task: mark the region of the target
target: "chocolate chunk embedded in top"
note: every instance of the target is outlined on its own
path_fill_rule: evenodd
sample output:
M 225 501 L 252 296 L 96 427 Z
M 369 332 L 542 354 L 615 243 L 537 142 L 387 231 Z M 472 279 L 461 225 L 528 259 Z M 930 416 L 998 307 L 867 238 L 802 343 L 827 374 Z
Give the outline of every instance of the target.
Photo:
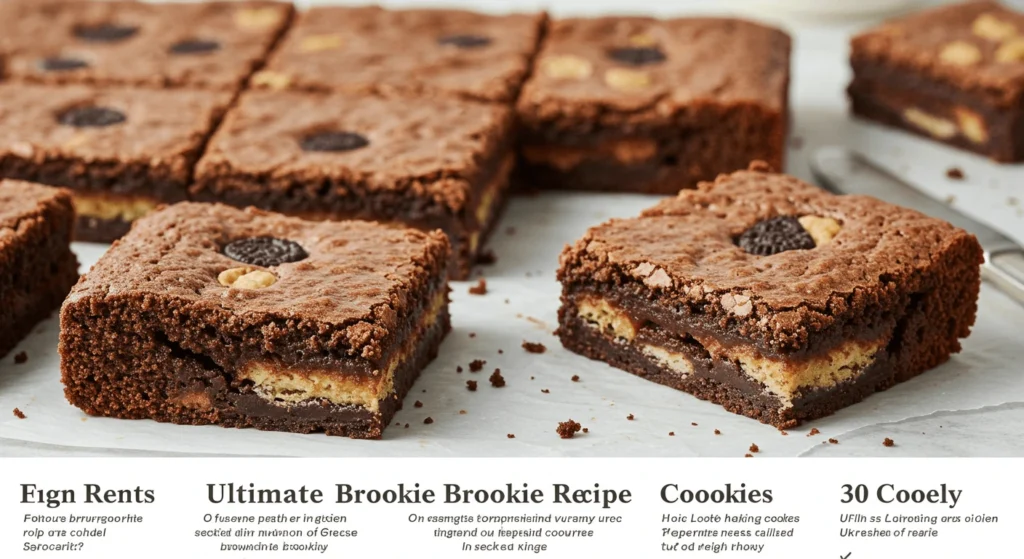
M 748 253 L 763 256 L 771 255 L 790 250 L 812 249 L 816 246 L 813 239 L 794 216 L 778 216 L 757 223 L 745 231 L 737 240 L 737 245 Z
M 104 127 L 122 123 L 127 120 L 125 114 L 118 110 L 106 107 L 96 106 L 81 106 L 72 108 L 62 113 L 58 116 L 58 122 L 63 125 L 77 127 L 81 128 L 86 127 Z
M 52 72 L 59 72 L 87 68 L 90 64 L 82 59 L 67 57 L 51 57 L 40 60 L 39 65 L 43 71 Z
M 300 261 L 308 257 L 308 253 L 298 244 L 292 241 L 270 237 L 252 237 L 233 241 L 223 248 L 223 254 L 237 261 L 255 266 L 268 267 L 276 266 L 285 263 Z
M 311 134 L 306 136 L 300 140 L 300 146 L 304 151 L 319 152 L 339 152 L 355 150 L 369 145 L 369 140 L 363 136 L 357 133 L 344 131 L 326 131 Z
M 657 47 L 623 47 L 612 49 L 608 51 L 608 56 L 613 60 L 633 66 L 640 66 L 660 63 L 666 60 L 666 55 Z
M 211 40 L 191 39 L 181 41 L 172 45 L 169 49 L 169 53 L 178 55 L 187 54 L 201 54 L 211 52 L 218 50 L 221 46 L 219 42 Z
M 94 25 L 80 25 L 75 27 L 73 32 L 76 37 L 83 40 L 93 42 L 118 42 L 129 38 L 137 33 L 138 28 L 134 26 L 130 26 L 108 23 Z
M 457 34 L 440 37 L 437 42 L 442 45 L 451 45 L 460 48 L 478 48 L 486 46 L 492 42 L 491 38 L 485 36 L 470 34 Z

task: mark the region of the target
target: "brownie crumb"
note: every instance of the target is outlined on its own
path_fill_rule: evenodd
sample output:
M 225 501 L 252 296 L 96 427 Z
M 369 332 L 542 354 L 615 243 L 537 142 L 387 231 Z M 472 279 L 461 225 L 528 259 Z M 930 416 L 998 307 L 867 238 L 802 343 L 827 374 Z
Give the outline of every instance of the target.
M 469 364 L 469 371 L 475 373 L 481 371 L 483 367 L 486 363 L 486 361 L 477 359 L 473 361 Z
M 833 444 L 839 444 L 839 442 L 837 439 L 833 438 L 829 438 L 828 441 L 828 443 Z
M 468 334 L 469 338 L 475 338 L 477 334 L 475 332 L 471 332 Z
M 424 419 L 424 424 L 431 424 L 435 421 L 430 417 L 429 416 Z
M 476 391 L 478 385 L 477 381 L 473 380 L 467 380 L 466 383 L 467 389 L 470 391 Z
M 458 373 L 462 373 L 463 372 L 463 368 L 461 366 L 457 366 L 456 368 L 456 372 Z
M 19 419 L 26 419 L 26 417 L 24 413 L 18 408 L 14 408 L 13 411 L 13 415 Z
M 781 430 L 779 431 L 782 436 L 788 436 L 789 434 L 788 432 L 784 430 Z
M 483 295 L 487 294 L 487 284 L 485 278 L 480 278 L 476 285 L 470 287 L 468 291 L 470 295 Z
M 965 178 L 964 172 L 960 168 L 956 167 L 952 167 L 946 170 L 946 176 L 953 180 L 961 180 Z
M 410 426 L 410 424 L 409 423 L 405 423 L 404 426 L 404 428 L 408 429 Z
M 509 433 L 508 435 L 507 433 L 507 438 L 510 439 L 514 439 L 515 437 L 515 435 L 511 433 Z
M 28 356 L 27 352 L 23 351 L 15 355 L 14 360 L 14 364 L 25 364 L 28 360 Z
M 886 437 L 888 438 L 885 438 L 882 444 L 886 447 L 891 447 L 895 446 L 895 445 L 894 441 L 890 438 Z
M 466 410 L 462 409 L 459 410 L 459 415 L 466 415 L 468 412 Z
M 548 389 L 541 389 L 541 392 L 545 394 L 549 394 L 550 392 L 550 390 Z
M 524 341 L 522 344 L 522 348 L 530 353 L 538 354 L 542 354 L 546 352 L 546 346 L 541 343 L 537 343 Z
M 489 249 L 485 251 L 478 254 L 475 259 L 475 263 L 478 265 L 492 265 L 497 262 L 497 258 L 493 250 Z
M 564 439 L 568 439 L 573 438 L 575 434 L 581 430 L 581 425 L 570 418 L 568 421 L 560 422 L 556 430 L 560 437 Z
M 504 387 L 506 384 L 505 380 L 501 374 L 500 369 L 496 369 L 489 378 L 491 385 L 496 388 Z
M 698 427 L 698 423 L 694 422 L 691 422 L 691 425 L 696 427 L 697 425 Z
M 633 414 L 628 414 L 630 415 L 627 415 L 626 419 L 630 421 L 633 421 L 635 418 Z
M 534 376 L 530 376 L 530 379 L 531 381 L 535 379 L 535 377 Z
M 749 451 L 752 453 L 757 453 L 759 452 L 759 448 L 758 445 L 754 444 L 751 444 L 749 448 Z
M 422 402 L 417 400 L 417 401 L 414 402 L 414 406 L 415 408 L 419 408 L 423 407 L 423 403 Z
M 820 434 L 820 431 L 816 428 L 812 428 L 808 434 L 807 433 L 807 437 L 815 436 L 816 435 Z
M 571 377 L 571 381 L 575 382 L 579 382 L 580 380 L 580 379 L 579 375 L 574 375 Z
M 748 453 L 743 456 L 746 458 L 753 458 L 753 455 L 749 453 Z
M 671 437 L 675 436 L 675 432 L 673 431 L 671 431 L 667 434 Z
M 715 435 L 721 435 L 721 431 L 719 429 L 715 429 L 714 432 Z
M 497 352 L 499 355 L 504 353 L 502 349 L 498 349 Z
M 589 433 L 589 428 L 583 428 L 582 431 L 584 433 Z

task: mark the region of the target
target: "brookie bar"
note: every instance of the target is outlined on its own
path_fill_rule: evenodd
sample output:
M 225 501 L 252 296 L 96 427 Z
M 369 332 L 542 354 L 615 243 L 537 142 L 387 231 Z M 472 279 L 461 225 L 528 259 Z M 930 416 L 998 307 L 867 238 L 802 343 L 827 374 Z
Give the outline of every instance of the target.
M 634 219 L 613 220 L 594 228 L 562 254 L 558 276 L 563 286 L 559 334 L 566 348 L 721 405 L 728 410 L 783 428 L 829 414 L 946 361 L 969 333 L 976 313 L 982 251 L 975 237 L 942 221 L 868 197 L 831 195 L 794 178 L 753 169 L 724 176 L 665 201 Z

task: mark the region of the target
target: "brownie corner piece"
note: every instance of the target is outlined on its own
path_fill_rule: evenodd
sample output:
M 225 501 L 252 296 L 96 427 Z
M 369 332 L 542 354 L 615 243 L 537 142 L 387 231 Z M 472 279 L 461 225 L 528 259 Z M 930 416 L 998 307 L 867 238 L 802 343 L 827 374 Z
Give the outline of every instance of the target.
M 0 357 L 6 355 L 38 323 L 58 308 L 78 278 L 78 261 L 69 248 L 74 225 L 74 212 L 68 191 L 26 182 L 0 179 Z
M 852 38 L 850 60 L 854 75 L 848 89 L 852 114 L 863 118 L 911 132 L 932 140 L 981 154 L 999 162 L 1024 162 L 1024 110 L 1020 107 L 1024 96 L 1024 14 L 993 1 L 981 0 L 931 8 L 887 21 Z
M 968 336 L 975 319 L 980 282 L 981 247 L 973 236 L 947 223 L 867 197 L 832 195 L 786 175 L 744 170 L 680 193 L 636 218 L 614 220 L 594 228 L 562 254 L 558 277 L 563 286 L 559 336 L 568 349 L 721 405 L 728 410 L 783 428 L 830 414 L 936 366 L 960 349 L 960 339 Z
M 210 424 L 302 433 L 318 432 L 355 438 L 379 438 L 417 377 L 435 355 L 449 328 L 447 276 L 451 250 L 444 234 L 355 221 L 311 222 L 256 210 L 187 202 L 161 209 L 140 220 L 95 266 L 75 288 L 62 308 L 60 344 L 62 376 L 68 401 L 92 415 L 196 425 Z
M 535 187 L 672 194 L 723 173 L 743 169 L 753 160 L 768 161 L 775 169 L 783 169 L 787 128 L 791 38 L 782 31 L 752 22 L 726 18 L 684 18 L 663 20 L 639 17 L 565 18 L 553 21 L 535 64 L 536 68 L 517 102 L 522 137 L 516 181 Z

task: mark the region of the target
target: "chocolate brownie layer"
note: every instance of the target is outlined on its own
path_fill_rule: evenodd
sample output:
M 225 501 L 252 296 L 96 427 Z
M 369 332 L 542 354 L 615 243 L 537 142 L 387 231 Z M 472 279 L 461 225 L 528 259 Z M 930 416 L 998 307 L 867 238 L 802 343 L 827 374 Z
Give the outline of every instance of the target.
M 727 175 L 664 202 L 631 220 L 614 220 L 593 229 L 563 253 L 559 277 L 563 285 L 560 336 L 568 348 L 719 403 L 730 410 L 782 427 L 825 415 L 940 364 L 960 348 L 959 339 L 968 335 L 975 316 L 982 251 L 974 237 L 941 221 L 867 197 L 833 196 L 794 178 L 754 170 Z
M 236 90 L 262 62 L 271 46 L 288 24 L 293 10 L 291 4 L 271 2 L 144 3 L 136 2 L 17 1 L 0 7 L 0 54 L 7 59 L 7 77 L 14 80 L 55 84 L 76 83 L 165 87 L 193 87 Z
M 162 91 L 125 88 L 96 88 L 84 86 L 45 86 L 8 83 L 0 85 L 0 96 L 5 102 L 0 114 L 0 176 L 72 188 L 81 227 L 77 232 L 77 239 L 106 242 L 113 241 L 125 225 L 161 203 L 185 200 L 193 169 L 209 136 L 231 99 L 232 93 L 182 89 Z
M 1024 90 L 1024 15 L 989 1 L 979 1 L 928 10 L 890 21 L 855 37 L 851 46 L 851 61 L 855 77 L 849 88 L 852 110 L 857 115 L 910 131 L 938 141 L 986 155 L 998 161 L 1024 161 L 1024 111 L 1021 106 Z
M 753 159 L 764 160 L 782 169 L 787 125 L 790 39 L 780 31 L 740 20 L 699 18 L 667 20 L 611 17 L 595 19 L 570 19 L 554 21 L 536 62 L 536 69 L 518 101 L 518 113 L 523 126 L 518 177 L 527 186 L 538 187 L 673 193 L 719 174 L 745 168 Z
M 438 345 L 449 328 L 446 274 L 450 249 L 445 235 L 362 222 L 311 222 L 253 210 L 238 210 L 219 205 L 182 203 L 144 217 L 121 242 L 115 244 L 70 295 L 62 310 L 61 350 L 63 379 L 69 401 L 91 414 L 192 424 L 216 424 L 378 439 L 420 370 L 436 355 Z
M 193 197 L 202 201 L 216 201 L 242 207 L 252 206 L 311 219 L 357 218 L 401 223 L 427 230 L 442 229 L 450 236 L 457 257 L 452 272 L 454 279 L 467 277 L 474 258 L 502 208 L 512 163 L 512 113 L 506 107 L 452 99 L 428 98 L 412 103 L 402 100 L 340 94 L 320 95 L 307 93 L 258 91 L 246 93 L 215 134 L 197 168 Z
M 69 247 L 74 223 L 74 213 L 69 192 L 20 181 L 0 180 L 0 357 L 6 355 L 40 321 L 44 319 L 59 306 L 78 278 L 78 262 Z
M 267 69 L 254 77 L 253 85 L 264 88 L 408 95 L 449 96 L 487 101 L 513 102 L 526 76 L 539 42 L 546 16 L 540 13 L 494 16 L 464 11 L 442 10 L 387 10 L 377 7 L 344 8 L 338 7 L 320 7 L 304 12 L 269 61 Z

